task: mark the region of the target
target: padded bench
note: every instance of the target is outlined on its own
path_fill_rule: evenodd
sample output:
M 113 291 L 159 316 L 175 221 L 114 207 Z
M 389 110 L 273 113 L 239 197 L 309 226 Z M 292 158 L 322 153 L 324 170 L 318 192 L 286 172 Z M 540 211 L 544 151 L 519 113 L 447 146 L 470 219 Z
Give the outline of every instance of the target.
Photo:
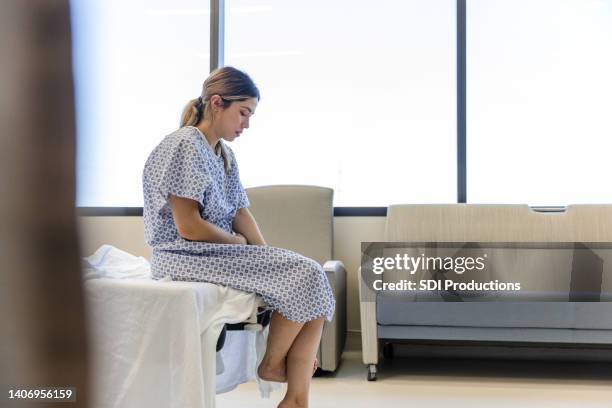
M 568 345 L 612 349 L 612 303 L 609 298 L 602 296 L 601 301 L 568 301 L 567 296 L 563 299 L 502 301 L 481 299 L 458 302 L 444 302 L 439 297 L 410 293 L 368 293 L 364 281 L 360 279 L 360 295 L 363 361 L 368 367 L 368 380 L 375 380 L 380 342 L 419 342 L 442 343 L 463 342 L 470 345 L 489 344 L 544 346 Z M 612 205 L 573 205 L 561 212 L 536 212 L 525 205 L 489 205 L 452 204 L 448 205 L 398 205 L 389 207 L 386 221 L 385 242 L 418 242 L 422 243 L 457 242 L 571 243 L 575 242 L 608 243 L 612 241 Z M 561 287 L 569 285 L 568 277 L 552 266 L 536 268 L 539 285 Z M 601 279 L 601 294 L 612 294 L 612 274 L 607 261 Z

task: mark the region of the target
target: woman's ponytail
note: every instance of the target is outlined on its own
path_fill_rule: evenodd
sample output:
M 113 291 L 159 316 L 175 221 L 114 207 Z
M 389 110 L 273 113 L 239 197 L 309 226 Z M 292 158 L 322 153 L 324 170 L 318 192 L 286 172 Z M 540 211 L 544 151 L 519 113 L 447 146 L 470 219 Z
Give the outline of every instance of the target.
M 203 110 L 203 105 L 202 98 L 198 97 L 189 101 L 185 107 L 182 114 L 179 127 L 189 126 L 193 126 L 197 125 L 202 118 Z

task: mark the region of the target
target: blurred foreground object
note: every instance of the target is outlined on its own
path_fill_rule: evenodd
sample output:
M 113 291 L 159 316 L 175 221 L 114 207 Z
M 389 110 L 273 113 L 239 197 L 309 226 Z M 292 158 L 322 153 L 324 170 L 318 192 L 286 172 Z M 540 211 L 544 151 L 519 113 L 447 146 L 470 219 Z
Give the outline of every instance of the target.
M 54 403 L 53 406 L 87 407 L 87 388 L 86 337 L 75 216 L 75 121 L 72 78 L 70 20 L 68 0 L 3 0 L 0 4 L 0 128 L 0 307 L 2 341 L 0 348 L 0 406 L 44 406 L 49 402 L 7 400 L 8 389 L 39 389 L 45 387 L 77 387 L 77 403 Z

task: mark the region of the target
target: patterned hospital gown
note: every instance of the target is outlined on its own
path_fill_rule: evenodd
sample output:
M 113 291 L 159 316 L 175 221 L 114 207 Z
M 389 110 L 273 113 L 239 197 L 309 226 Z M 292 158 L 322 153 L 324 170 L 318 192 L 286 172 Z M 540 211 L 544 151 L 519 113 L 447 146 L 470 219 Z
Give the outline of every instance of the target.
M 168 200 L 168 193 L 197 201 L 201 217 L 228 232 L 232 232 L 232 221 L 238 209 L 250 205 L 239 178 L 238 168 L 232 150 L 224 144 L 231 166 L 229 172 L 225 170 L 223 157 L 216 154 L 197 128 L 186 126 L 165 137 L 152 152 L 146 162 L 143 175 L 145 239 L 153 249 L 151 264 L 153 277 L 171 276 L 174 280 L 210 282 L 261 295 L 268 306 L 290 320 L 302 323 L 323 316 L 331 320 L 334 312 L 335 300 L 325 273 L 317 262 L 289 250 L 268 246 L 211 243 L 186 240 L 180 237 L 174 222 Z

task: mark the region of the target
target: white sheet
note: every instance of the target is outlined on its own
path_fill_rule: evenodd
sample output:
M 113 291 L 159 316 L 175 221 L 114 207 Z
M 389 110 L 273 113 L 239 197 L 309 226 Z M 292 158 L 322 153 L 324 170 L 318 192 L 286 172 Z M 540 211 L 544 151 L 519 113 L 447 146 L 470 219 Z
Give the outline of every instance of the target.
M 82 273 L 85 280 L 96 278 L 128 279 L 133 278 L 151 279 L 150 263 L 144 258 L 135 256 L 110 245 L 103 245 L 97 249 L 93 255 L 82 259 Z
M 93 406 L 97 408 L 144 407 L 192 407 L 215 408 L 215 391 L 222 392 L 233 389 L 236 385 L 254 378 L 256 365 L 265 350 L 265 333 L 229 333 L 224 350 L 216 355 L 215 346 L 223 324 L 241 322 L 249 317 L 256 306 L 256 298 L 254 294 L 206 283 L 154 281 L 147 272 L 148 263 L 144 260 L 109 246 L 103 246 L 91 257 L 84 259 L 85 288 L 90 328 Z M 260 390 L 263 397 L 277 385 L 261 381 Z M 217 357 L 223 358 L 224 371 L 215 378 Z M 126 275 L 120 273 L 125 266 Z M 125 275 L 133 278 L 122 279 Z

